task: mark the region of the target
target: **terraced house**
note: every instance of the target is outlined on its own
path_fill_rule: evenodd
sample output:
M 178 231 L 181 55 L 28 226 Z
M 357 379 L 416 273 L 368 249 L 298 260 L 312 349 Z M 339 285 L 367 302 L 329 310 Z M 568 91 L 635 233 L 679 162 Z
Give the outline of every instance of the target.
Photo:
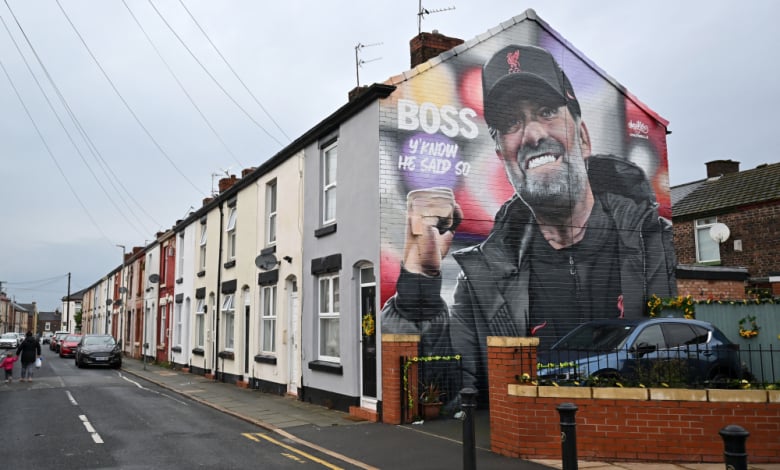
M 476 386 L 484 403 L 487 397 L 487 336 L 538 336 L 544 343 L 591 317 L 644 316 L 648 296 L 676 294 L 666 142 L 666 122 L 575 48 L 530 9 L 470 41 L 424 32 L 410 42 L 411 69 L 383 82 L 350 91 L 349 101 L 278 153 L 240 174 L 221 179 L 219 191 L 147 246 L 132 249 L 121 266 L 108 274 L 102 291 L 90 294 L 96 303 L 112 301 L 116 321 L 97 323 L 122 339 L 126 354 L 171 362 L 174 366 L 221 380 L 346 410 L 371 419 L 401 420 L 408 391 L 401 392 L 402 356 L 452 358 L 420 370 L 419 381 L 437 381 L 451 402 L 462 385 Z

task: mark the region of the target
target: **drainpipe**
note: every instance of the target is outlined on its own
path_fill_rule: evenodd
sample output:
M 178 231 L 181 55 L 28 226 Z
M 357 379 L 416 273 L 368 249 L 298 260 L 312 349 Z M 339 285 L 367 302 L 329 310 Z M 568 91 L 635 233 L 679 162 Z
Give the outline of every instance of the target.
M 217 274 L 218 272 L 215 306 L 216 311 L 215 314 L 216 327 L 215 325 L 215 336 L 213 356 L 213 362 L 215 371 L 214 380 L 218 380 L 220 370 L 219 369 L 218 353 L 219 351 L 219 332 L 221 304 L 220 305 L 221 283 L 222 261 L 223 250 L 224 212 L 224 201 L 220 201 L 219 208 L 220 215 L 219 232 L 218 253 Z

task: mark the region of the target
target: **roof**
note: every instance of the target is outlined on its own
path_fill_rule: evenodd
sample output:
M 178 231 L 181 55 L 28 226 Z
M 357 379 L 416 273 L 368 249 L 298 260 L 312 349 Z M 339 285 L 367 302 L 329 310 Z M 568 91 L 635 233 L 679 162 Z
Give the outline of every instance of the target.
M 761 165 L 753 169 L 735 173 L 726 174 L 719 177 L 688 184 L 694 187 L 680 187 L 685 185 L 677 186 L 672 188 L 672 210 L 673 218 L 695 215 L 705 215 L 723 213 L 743 206 L 774 201 L 780 201 L 780 163 Z M 679 198 L 675 203 L 674 195 L 676 191 Z
M 60 321 L 62 316 L 59 311 L 54 311 L 56 312 L 39 312 L 38 317 L 39 321 Z

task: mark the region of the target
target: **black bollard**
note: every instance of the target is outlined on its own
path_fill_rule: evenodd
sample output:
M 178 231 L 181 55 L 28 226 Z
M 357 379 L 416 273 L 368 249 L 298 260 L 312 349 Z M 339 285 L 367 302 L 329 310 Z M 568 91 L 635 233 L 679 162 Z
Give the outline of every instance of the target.
M 746 447 L 746 440 L 750 433 L 743 428 L 737 425 L 729 425 L 718 431 L 724 442 L 724 459 L 727 470 L 748 470 Z
M 474 412 L 476 405 L 476 400 L 477 390 L 467 386 L 460 391 L 461 401 L 461 407 L 465 415 L 463 423 L 463 470 L 476 470 L 476 462 Z
M 575 415 L 578 408 L 574 403 L 563 403 L 556 407 L 560 415 L 561 436 L 562 448 L 562 470 L 578 470 L 576 438 L 576 428 Z

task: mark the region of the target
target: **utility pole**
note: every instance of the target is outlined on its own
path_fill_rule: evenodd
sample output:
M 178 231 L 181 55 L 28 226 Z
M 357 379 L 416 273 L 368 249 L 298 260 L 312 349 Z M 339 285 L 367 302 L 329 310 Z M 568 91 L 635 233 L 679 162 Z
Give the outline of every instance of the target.
M 66 303 L 66 320 L 65 325 L 66 325 L 65 329 L 69 332 L 71 332 L 69 321 L 70 303 L 70 294 L 71 278 L 71 274 L 69 271 L 68 276 L 67 292 Z

